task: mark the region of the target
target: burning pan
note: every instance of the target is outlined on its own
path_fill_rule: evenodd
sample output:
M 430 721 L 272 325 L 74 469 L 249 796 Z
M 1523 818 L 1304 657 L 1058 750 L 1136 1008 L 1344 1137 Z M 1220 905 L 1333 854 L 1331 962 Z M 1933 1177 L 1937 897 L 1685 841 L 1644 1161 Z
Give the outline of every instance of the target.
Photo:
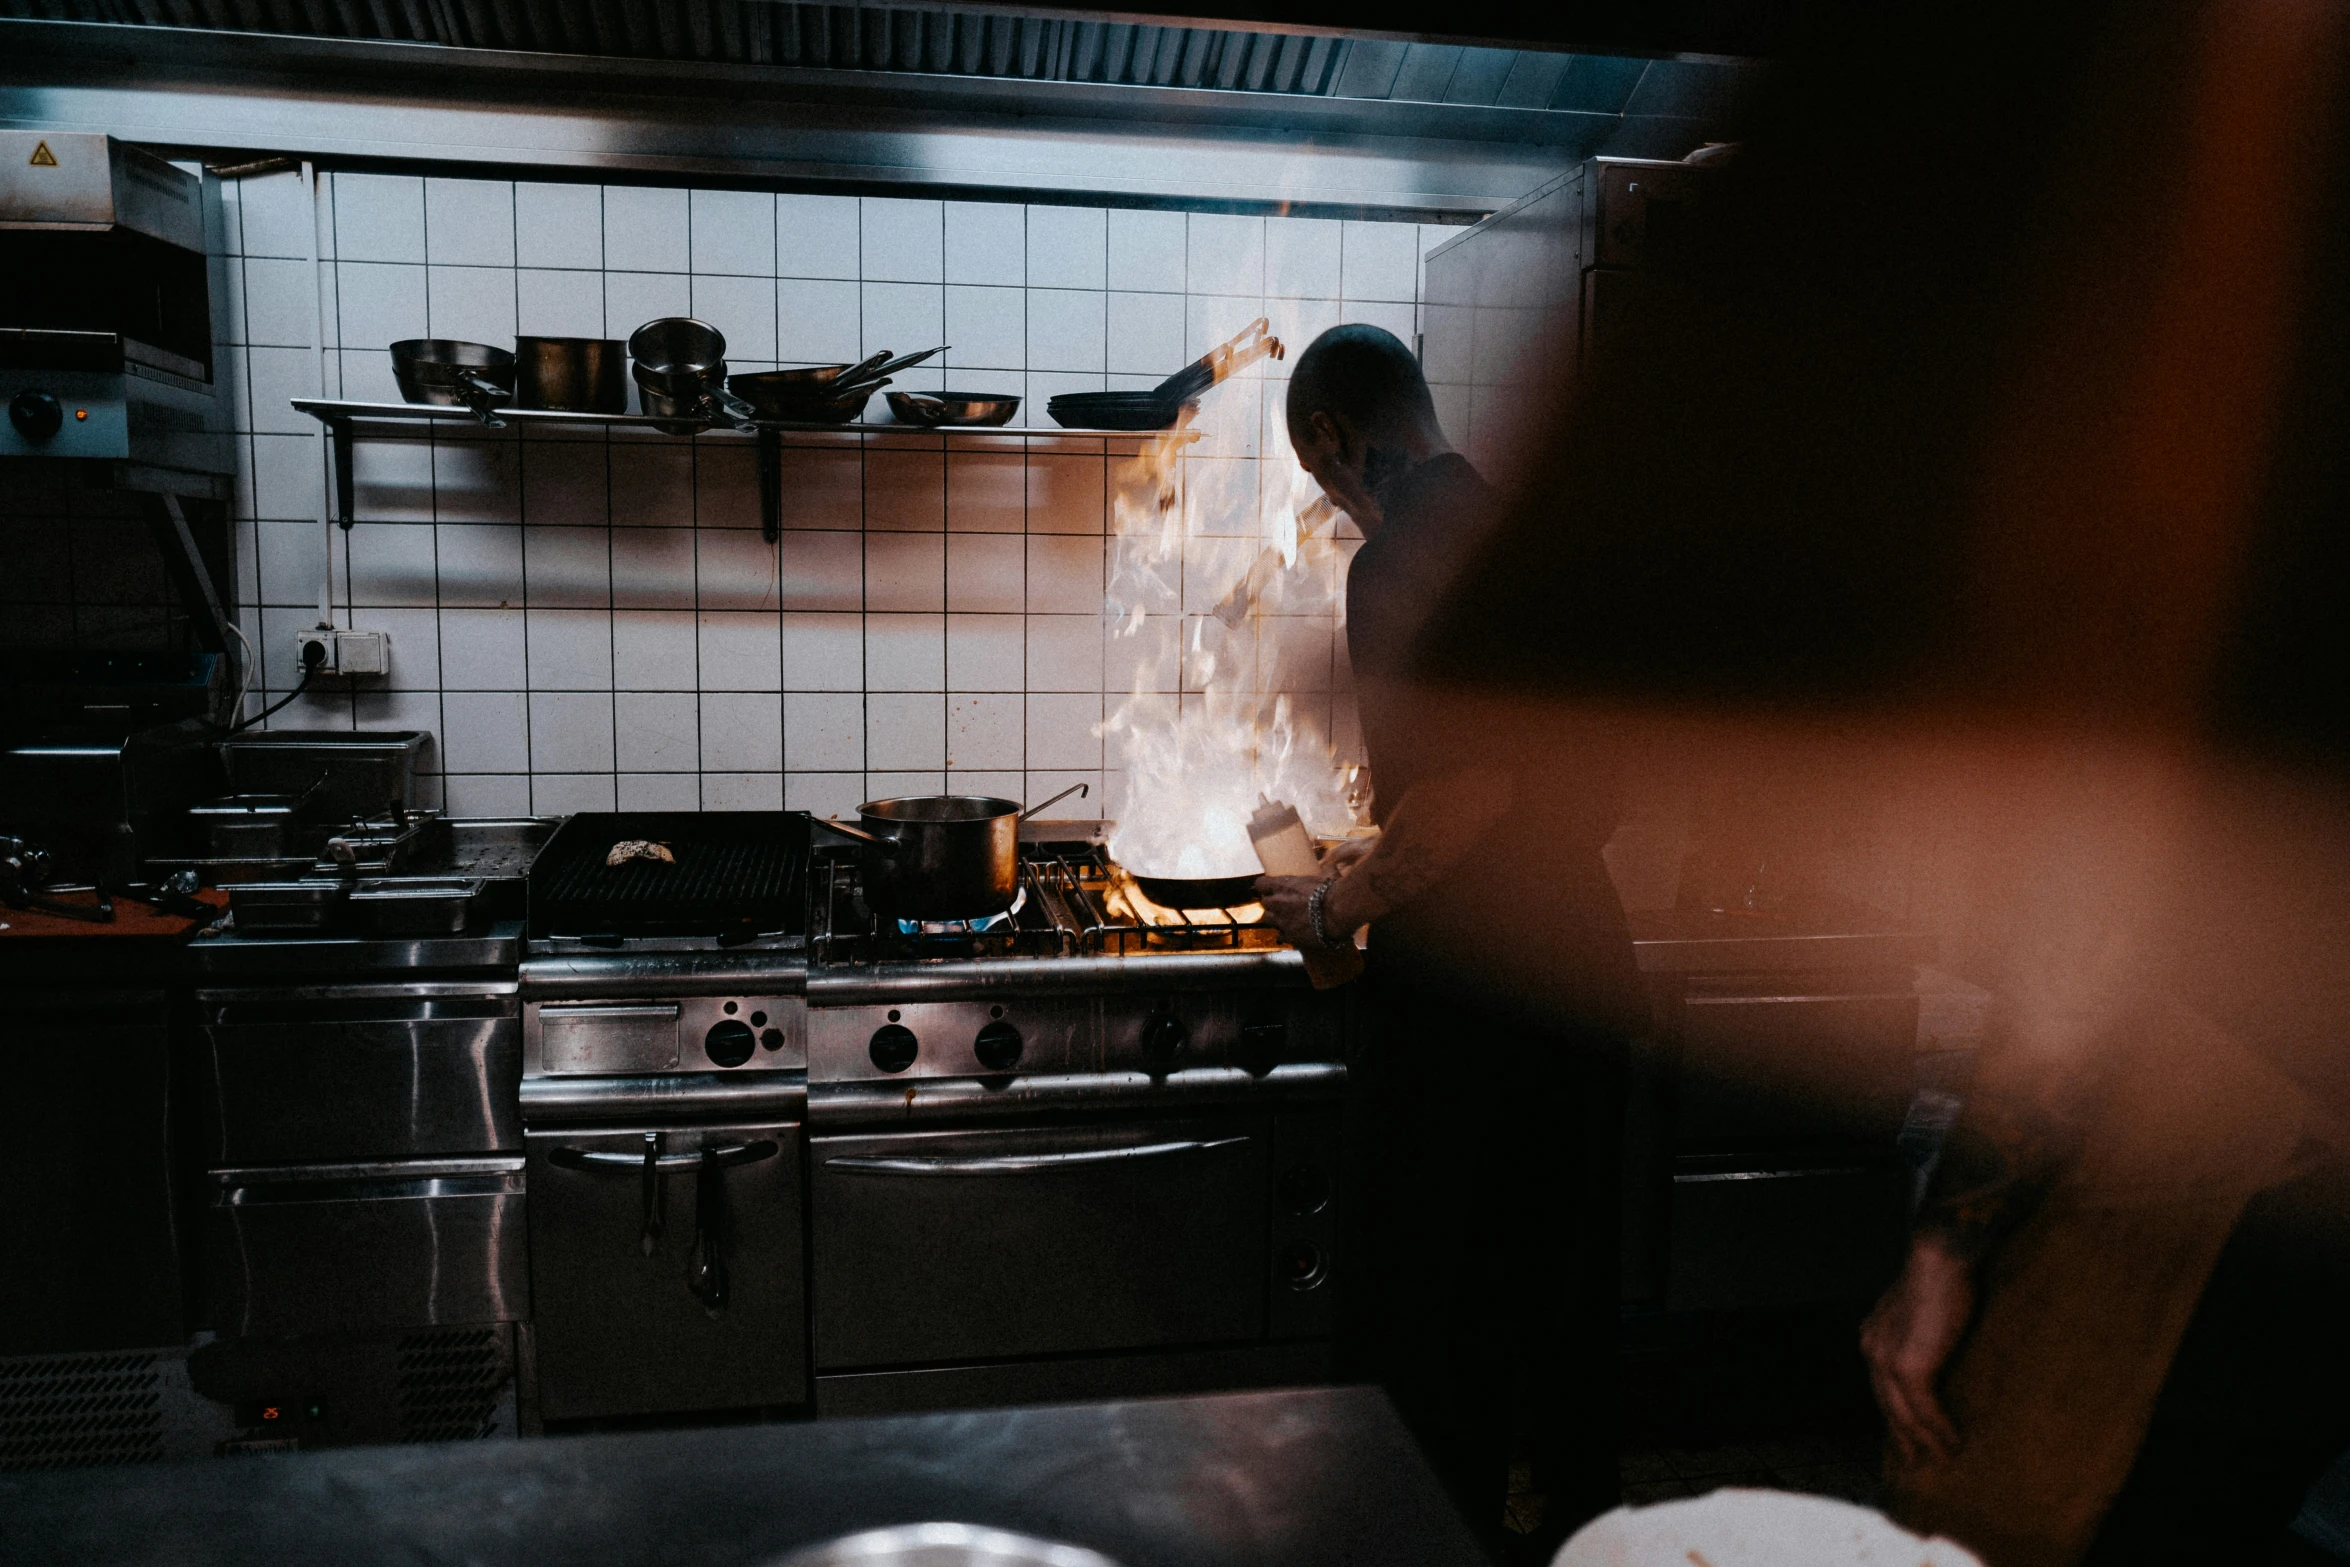
M 1255 875 L 1209 878 L 1173 878 L 1134 874 L 1134 880 L 1145 896 L 1160 907 L 1179 911 L 1190 909 L 1225 909 L 1258 901 L 1254 888 Z
M 1020 820 L 1075 793 L 1089 792 L 1081 783 L 1025 811 L 1017 802 L 984 796 L 915 796 L 868 802 L 859 807 L 861 827 L 835 821 L 824 824 L 864 844 L 861 880 L 866 904 L 878 917 L 922 921 L 985 919 L 1011 907 L 1018 894 L 1017 828 Z

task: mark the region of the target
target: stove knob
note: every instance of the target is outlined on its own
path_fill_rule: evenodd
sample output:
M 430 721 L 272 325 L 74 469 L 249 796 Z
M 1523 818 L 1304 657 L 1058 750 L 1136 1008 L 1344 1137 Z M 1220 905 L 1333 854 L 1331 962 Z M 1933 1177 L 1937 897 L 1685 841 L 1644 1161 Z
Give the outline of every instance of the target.
M 739 1067 L 751 1059 L 757 1047 L 757 1039 L 752 1029 L 741 1021 L 725 1019 L 711 1027 L 705 1037 L 705 1051 L 709 1059 L 718 1066 L 726 1068 Z
M 870 1037 L 869 1056 L 875 1066 L 884 1072 L 897 1073 L 908 1069 L 917 1059 L 919 1048 L 917 1036 L 909 1029 L 900 1024 L 891 1023 L 882 1026 Z
M 1141 1049 L 1146 1063 L 1155 1069 L 1164 1070 L 1172 1066 L 1182 1051 L 1188 1039 L 1188 1030 L 1182 1021 L 1169 1012 L 1157 1012 L 1145 1021 L 1141 1038 Z
M 1016 1026 L 999 1020 L 987 1024 L 979 1031 L 974 1043 L 974 1053 L 982 1066 L 993 1072 L 1011 1071 L 1020 1060 L 1023 1049 L 1023 1038 Z
M 41 390 L 24 390 L 16 394 L 9 405 L 9 421 L 26 440 L 43 443 L 55 436 L 63 425 L 62 407 L 54 395 Z

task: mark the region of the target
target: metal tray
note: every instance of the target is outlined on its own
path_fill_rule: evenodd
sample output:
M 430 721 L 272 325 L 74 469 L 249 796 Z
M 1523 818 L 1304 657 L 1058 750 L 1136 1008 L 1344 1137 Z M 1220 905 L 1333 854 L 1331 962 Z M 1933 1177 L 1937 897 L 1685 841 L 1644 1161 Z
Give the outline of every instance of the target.
M 308 878 L 299 880 L 243 882 L 229 887 L 231 913 L 236 929 L 244 933 L 325 930 L 335 923 L 351 890 L 351 883 L 340 879 Z
M 413 936 L 459 934 L 465 930 L 487 882 L 482 878 L 453 877 L 361 878 L 349 892 L 349 912 L 373 934 Z

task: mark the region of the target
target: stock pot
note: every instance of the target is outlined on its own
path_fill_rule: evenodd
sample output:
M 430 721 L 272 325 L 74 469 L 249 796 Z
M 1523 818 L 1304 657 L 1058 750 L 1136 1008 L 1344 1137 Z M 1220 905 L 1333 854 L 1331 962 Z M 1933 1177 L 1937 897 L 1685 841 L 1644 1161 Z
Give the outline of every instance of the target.
M 1021 820 L 1073 794 L 1090 792 L 1082 782 L 1034 807 L 995 797 L 954 795 L 912 796 L 867 802 L 859 807 L 860 826 L 830 820 L 825 825 L 863 843 L 862 890 L 869 909 L 882 918 L 922 921 L 973 920 L 1009 910 L 1018 895 L 1017 828 Z

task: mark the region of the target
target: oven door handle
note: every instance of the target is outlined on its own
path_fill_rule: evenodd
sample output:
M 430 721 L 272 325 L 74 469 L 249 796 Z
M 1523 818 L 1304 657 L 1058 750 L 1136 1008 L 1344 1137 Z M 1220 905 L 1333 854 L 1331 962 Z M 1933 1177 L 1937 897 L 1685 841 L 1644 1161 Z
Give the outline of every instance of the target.
M 841 1155 L 825 1159 L 825 1167 L 866 1174 L 921 1176 L 969 1176 L 1014 1175 L 1184 1155 L 1247 1144 L 1247 1135 L 1215 1139 L 1171 1141 L 1123 1147 L 1022 1155 L 962 1157 L 931 1156 Z
M 703 1161 L 703 1150 L 658 1155 L 648 1160 L 643 1153 L 582 1149 L 562 1145 L 550 1151 L 549 1161 L 565 1169 L 642 1172 L 649 1168 L 663 1172 L 699 1169 Z M 746 1144 L 726 1145 L 709 1150 L 721 1166 L 747 1165 L 773 1157 L 780 1151 L 777 1142 L 763 1139 Z

